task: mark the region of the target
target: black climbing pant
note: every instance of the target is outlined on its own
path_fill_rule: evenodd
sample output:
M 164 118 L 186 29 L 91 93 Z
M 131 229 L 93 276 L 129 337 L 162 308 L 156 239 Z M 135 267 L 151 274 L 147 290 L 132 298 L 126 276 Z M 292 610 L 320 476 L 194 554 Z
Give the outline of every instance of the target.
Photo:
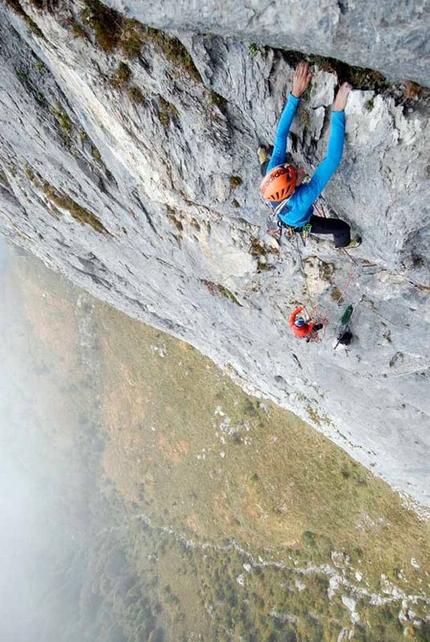
M 334 239 L 335 245 L 338 249 L 346 246 L 351 242 L 350 226 L 344 221 L 340 219 L 320 217 L 321 216 L 312 215 L 309 222 L 311 226 L 311 233 L 320 234 L 332 234 Z

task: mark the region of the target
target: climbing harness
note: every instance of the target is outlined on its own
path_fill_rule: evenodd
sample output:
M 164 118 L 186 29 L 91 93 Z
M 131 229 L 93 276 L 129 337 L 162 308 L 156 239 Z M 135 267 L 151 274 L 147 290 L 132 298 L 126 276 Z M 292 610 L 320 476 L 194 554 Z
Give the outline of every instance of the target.
M 296 227 L 290 226 L 281 222 L 281 230 L 285 230 L 285 234 L 289 241 L 295 238 L 300 238 L 303 245 L 305 245 L 308 237 L 311 230 L 311 225 L 307 224 L 302 227 Z
M 327 318 L 324 318 L 315 325 L 321 325 L 322 327 L 318 329 L 313 329 L 306 339 L 306 342 L 319 343 L 324 339 L 325 335 L 325 330 L 328 320 Z
M 268 204 L 271 209 L 270 213 L 266 219 L 266 230 L 269 235 L 276 237 L 279 243 L 281 244 L 283 232 L 285 232 L 284 236 L 289 240 L 292 240 L 297 234 L 301 239 L 304 246 L 311 230 L 311 226 L 308 222 L 304 227 L 297 227 L 291 226 L 285 223 L 279 218 L 278 214 L 287 202 L 289 199 L 284 200 L 277 208 L 273 208 L 270 204 Z

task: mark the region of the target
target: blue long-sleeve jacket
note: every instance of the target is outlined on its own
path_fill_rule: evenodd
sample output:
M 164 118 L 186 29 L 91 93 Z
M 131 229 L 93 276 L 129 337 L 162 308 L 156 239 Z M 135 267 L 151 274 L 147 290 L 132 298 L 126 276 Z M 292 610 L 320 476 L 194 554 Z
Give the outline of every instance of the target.
M 327 184 L 339 165 L 342 157 L 345 133 L 345 116 L 344 111 L 332 112 L 331 121 L 331 130 L 326 157 L 318 166 L 309 182 L 298 186 L 286 205 L 278 214 L 279 218 L 288 225 L 296 227 L 301 227 L 307 224 L 312 215 L 313 210 L 312 206 Z M 273 153 L 267 167 L 267 172 L 277 166 L 286 163 L 286 157 L 288 133 L 299 103 L 300 99 L 290 94 L 279 121 L 276 133 Z M 279 203 L 273 203 L 275 208 Z

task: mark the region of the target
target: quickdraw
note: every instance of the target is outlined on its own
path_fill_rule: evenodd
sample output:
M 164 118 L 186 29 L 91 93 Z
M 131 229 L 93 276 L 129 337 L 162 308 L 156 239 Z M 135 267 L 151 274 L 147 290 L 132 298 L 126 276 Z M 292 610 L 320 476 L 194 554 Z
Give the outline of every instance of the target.
M 298 227 L 291 226 L 282 222 L 275 211 L 274 209 L 267 217 L 267 233 L 278 238 L 279 242 L 281 240 L 283 231 L 285 232 L 285 236 L 291 241 L 296 235 L 299 235 L 304 246 L 311 231 L 311 224 L 307 222 L 306 226 Z

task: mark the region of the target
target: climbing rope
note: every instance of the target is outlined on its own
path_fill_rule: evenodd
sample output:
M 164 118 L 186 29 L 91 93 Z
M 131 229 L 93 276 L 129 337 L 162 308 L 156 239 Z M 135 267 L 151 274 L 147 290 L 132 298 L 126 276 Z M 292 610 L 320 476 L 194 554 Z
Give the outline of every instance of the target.
M 308 318 L 323 324 L 323 328 L 312 333 L 308 340 L 314 342 L 321 342 L 325 336 L 328 319 L 328 313 L 327 306 L 323 306 L 316 302 L 315 298 L 311 293 L 307 275 L 304 266 L 300 242 L 298 238 L 299 234 L 292 227 L 290 231 L 277 223 L 275 228 L 272 215 L 272 229 L 268 232 L 277 235 L 279 244 L 282 245 L 283 231 L 285 231 L 285 236 L 292 244 L 295 243 L 298 259 L 300 272 L 303 277 L 307 301 L 307 305 L 304 305 L 304 309 Z M 364 273 L 365 266 L 361 265 L 357 260 L 353 258 L 345 248 L 339 248 L 349 259 L 353 265 L 352 269 L 349 272 L 342 290 L 336 289 L 341 292 L 337 302 L 338 307 L 346 303 L 346 296 L 349 289 L 354 278 Z M 328 218 L 321 204 L 319 206 L 314 203 L 314 209 L 320 217 Z M 309 224 L 304 235 L 300 235 L 304 247 L 308 236 L 311 229 Z M 364 296 L 362 296 L 359 303 L 363 301 Z M 356 304 L 352 306 L 355 308 Z
M 326 316 L 319 313 L 319 307 L 315 302 L 310 292 L 306 273 L 304 268 L 302 256 L 299 241 L 296 234 L 295 238 L 296 242 L 297 254 L 299 259 L 300 267 L 300 271 L 303 277 L 305 285 L 306 294 L 310 304 L 311 308 L 310 312 L 305 304 L 304 309 L 309 319 L 313 319 L 316 323 L 322 323 L 323 327 L 320 331 L 312 331 L 307 340 L 309 342 L 315 342 L 320 343 L 325 336 L 325 330 L 328 320 Z
M 327 309 L 324 309 L 324 314 L 322 314 L 321 305 L 317 304 L 314 298 L 311 294 L 309 286 L 308 279 L 304 266 L 298 235 L 295 233 L 295 243 L 300 267 L 300 271 L 304 280 L 306 295 L 309 305 L 303 307 L 309 319 L 312 319 L 323 324 L 323 328 L 319 331 L 313 332 L 307 341 L 321 342 L 325 336 L 328 320 Z M 337 301 L 339 308 L 345 301 L 347 292 L 355 276 L 359 273 L 360 267 L 359 263 L 351 257 L 345 248 L 341 248 L 351 261 L 353 266 L 348 275 L 345 284 Z M 319 215 L 326 218 L 325 212 L 314 203 L 314 208 Z
M 304 280 L 307 296 L 311 304 L 313 311 L 315 311 L 317 306 L 316 306 L 310 293 L 307 278 L 306 271 L 305 273 L 302 257 L 299 243 L 297 235 L 295 235 L 295 237 L 297 253 L 299 260 L 300 267 L 300 271 L 302 274 Z
M 357 273 L 357 269 L 355 266 L 350 272 L 347 278 L 345 286 L 341 292 L 341 295 L 337 301 L 338 306 L 340 306 L 343 301 L 345 297 L 345 295 L 352 281 L 353 275 L 354 277 Z

